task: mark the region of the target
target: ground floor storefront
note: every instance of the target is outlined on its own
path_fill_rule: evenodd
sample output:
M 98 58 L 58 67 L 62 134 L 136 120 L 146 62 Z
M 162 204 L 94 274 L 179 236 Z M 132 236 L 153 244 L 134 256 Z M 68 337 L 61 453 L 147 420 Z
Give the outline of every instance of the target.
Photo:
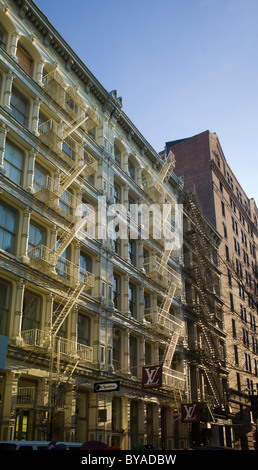
M 133 445 L 138 444 L 150 445 L 159 450 L 182 449 L 189 447 L 189 426 L 181 423 L 179 398 L 176 390 L 151 390 L 146 391 L 141 389 L 140 382 L 127 378 L 116 378 L 102 374 L 92 369 L 79 374 L 74 373 L 72 377 L 63 370 L 62 381 L 54 374 L 50 377 L 48 368 L 40 367 L 35 364 L 16 363 L 13 359 L 7 362 L 7 368 L 2 373 L 0 378 L 1 412 L 0 440 L 49 440 L 85 442 L 91 440 L 102 441 L 109 445 L 118 446 L 125 450 L 131 449 Z M 97 390 L 96 383 L 106 383 L 117 384 L 114 390 Z

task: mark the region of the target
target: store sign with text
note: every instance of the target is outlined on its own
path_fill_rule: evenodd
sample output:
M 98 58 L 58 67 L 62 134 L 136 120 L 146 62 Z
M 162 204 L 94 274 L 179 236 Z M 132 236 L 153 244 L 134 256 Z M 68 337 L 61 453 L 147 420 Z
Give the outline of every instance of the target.
M 142 369 L 142 388 L 145 389 L 157 388 L 162 387 L 162 364 L 154 366 L 144 366 Z
M 188 403 L 186 404 L 181 404 L 181 417 L 182 423 L 196 423 L 200 422 L 200 411 L 199 404 L 197 403 Z

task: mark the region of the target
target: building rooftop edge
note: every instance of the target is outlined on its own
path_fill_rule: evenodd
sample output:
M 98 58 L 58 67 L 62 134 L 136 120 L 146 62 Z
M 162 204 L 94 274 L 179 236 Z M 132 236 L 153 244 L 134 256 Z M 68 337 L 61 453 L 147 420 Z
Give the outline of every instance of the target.
M 217 138 L 218 144 L 225 159 L 228 168 L 234 176 L 234 177 L 237 182 L 239 187 L 242 190 L 249 202 L 254 200 L 255 209 L 257 212 L 257 205 L 255 200 L 254 197 L 248 197 L 248 196 L 242 185 L 239 181 L 238 177 L 235 174 L 228 162 L 228 161 L 225 156 L 219 140 L 218 136 L 216 132 L 212 132 L 208 130 L 206 130 L 192 136 L 179 139 L 175 140 L 167 141 L 165 143 L 165 147 L 172 147 L 178 144 L 178 143 L 190 140 L 196 137 L 208 133 L 206 134 L 211 134 L 216 136 Z
M 103 110 L 109 110 L 111 114 L 115 114 L 119 123 L 135 142 L 138 146 L 152 162 L 157 162 L 163 165 L 163 161 L 158 153 L 145 138 L 122 109 L 121 102 L 111 95 L 113 94 L 107 91 L 76 53 L 57 30 L 46 16 L 33 0 L 11 0 L 19 9 L 20 17 L 28 19 L 40 33 L 44 38 L 51 37 L 51 46 L 58 42 L 59 48 L 56 52 L 64 62 L 64 66 L 74 72 L 80 80 L 89 86 L 92 92 L 101 104 Z M 182 184 L 180 178 L 173 174 L 173 183 L 179 186 Z

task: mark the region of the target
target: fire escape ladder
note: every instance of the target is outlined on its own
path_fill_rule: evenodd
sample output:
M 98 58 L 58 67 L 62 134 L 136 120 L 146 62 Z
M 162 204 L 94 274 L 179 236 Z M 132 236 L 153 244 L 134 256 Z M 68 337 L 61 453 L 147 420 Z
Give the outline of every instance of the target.
M 216 373 L 214 373 L 209 369 L 205 368 L 204 371 L 207 379 L 214 398 L 216 407 L 221 405 L 222 395 L 221 385 L 216 379 Z
M 213 292 L 213 288 L 211 272 L 209 266 L 209 262 L 203 241 L 206 237 L 199 220 L 199 214 L 192 200 L 190 203 L 196 229 L 192 233 L 192 241 L 196 250 L 197 250 L 198 255 L 192 269 L 199 295 L 198 311 L 199 321 L 207 346 L 205 350 L 205 357 L 201 358 L 202 365 L 214 399 L 214 403 L 209 403 L 209 411 L 213 418 L 212 408 L 220 406 L 223 402 L 223 393 L 217 369 L 221 364 L 220 352 L 216 340 L 215 342 L 210 327 L 210 322 L 213 306 L 209 304 L 209 299 Z
M 62 136 L 62 139 L 65 139 L 78 129 L 81 125 L 85 123 L 89 118 L 85 113 L 82 113 L 81 115 L 74 120 L 69 123 L 69 126 L 65 126 L 67 127 L 63 130 Z
M 169 368 L 171 364 L 180 334 L 181 327 L 176 325 L 174 325 L 174 329 L 171 333 L 171 336 L 170 341 L 165 353 L 164 360 L 163 362 L 165 366 Z M 165 299 L 162 306 L 160 316 L 160 321 L 161 325 L 163 320 L 164 321 L 164 323 L 167 318 L 169 318 L 169 310 L 171 306 L 175 293 L 178 288 L 178 285 L 173 282 L 171 282 Z
M 57 192 L 57 197 L 61 196 L 61 195 L 64 191 L 68 189 L 68 187 L 72 184 L 85 168 L 86 167 L 86 163 L 84 162 L 80 162 L 79 165 L 72 167 L 68 173 L 69 174 L 61 174 L 60 179 L 60 187 L 58 191 Z
M 164 360 L 163 362 L 164 366 L 170 368 L 171 364 L 174 354 L 177 344 L 179 336 L 179 332 L 175 331 L 173 331 L 172 334 L 169 344 L 165 353 Z
M 170 243 L 170 245 L 168 249 L 165 249 L 161 258 L 160 263 L 158 267 L 158 273 L 162 275 L 164 274 L 164 270 L 166 269 L 169 258 L 173 249 L 173 244 Z
M 177 289 L 177 286 L 172 282 L 169 287 L 165 300 L 164 299 L 163 304 L 161 310 L 162 315 L 166 316 L 169 314 L 169 310 L 171 306 L 175 293 Z
M 55 336 L 59 330 L 65 320 L 76 303 L 80 295 L 84 289 L 85 288 L 84 284 L 78 284 L 70 295 L 66 302 L 61 311 L 55 320 L 50 329 L 49 334 Z M 53 315 L 53 317 L 55 313 L 54 311 Z
M 67 84 L 56 68 L 43 77 L 42 84 L 44 90 L 49 95 L 65 110 L 70 119 L 70 122 L 63 134 L 63 138 L 65 138 L 75 131 L 81 126 L 84 126 L 84 130 L 88 130 L 99 125 L 99 119 L 96 113 L 87 105 L 79 94 L 76 88 Z
M 62 254 L 78 233 L 85 225 L 89 220 L 89 218 L 87 214 L 86 216 L 81 219 L 77 221 L 75 225 L 71 224 L 71 228 L 69 232 L 64 232 L 64 233 L 63 237 L 59 239 L 60 244 L 56 251 L 52 250 L 52 263 L 55 264 L 57 260 Z
M 174 169 L 175 163 L 175 157 L 172 151 L 170 151 L 166 161 L 165 162 L 160 172 L 157 177 L 157 179 L 154 185 L 154 186 L 158 190 L 161 185 L 171 169 Z

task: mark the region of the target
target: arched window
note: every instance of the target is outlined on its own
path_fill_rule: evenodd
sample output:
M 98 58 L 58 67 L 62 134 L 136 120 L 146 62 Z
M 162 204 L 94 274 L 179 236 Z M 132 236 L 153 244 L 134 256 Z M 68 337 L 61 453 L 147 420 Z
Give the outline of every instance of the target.
M 19 65 L 31 76 L 32 76 L 33 70 L 33 60 L 29 53 L 27 52 L 23 46 L 19 43 L 17 47 L 17 51 L 16 53 L 18 60 Z
M 123 170 L 124 161 L 124 159 L 123 157 L 126 152 L 126 149 L 122 143 L 118 138 L 114 138 L 114 153 L 115 161 L 119 167 L 120 166 Z

